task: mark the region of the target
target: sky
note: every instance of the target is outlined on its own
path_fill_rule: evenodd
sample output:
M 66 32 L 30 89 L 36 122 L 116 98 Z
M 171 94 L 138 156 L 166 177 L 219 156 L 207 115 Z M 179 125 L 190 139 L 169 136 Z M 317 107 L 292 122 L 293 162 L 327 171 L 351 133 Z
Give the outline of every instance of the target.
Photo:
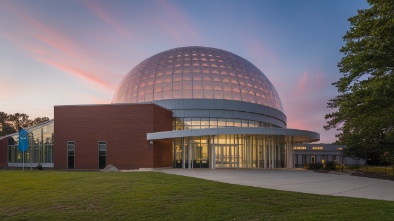
M 365 0 L 242 0 L 172 0 L 126 0 L 106 1 L 94 0 L 90 1 L 62 0 L 0 0 L 0 111 L 10 114 L 18 112 L 28 114 L 30 118 L 41 117 L 53 118 L 53 106 L 58 105 L 81 104 L 108 104 L 121 80 L 132 68 L 145 59 L 164 50 L 187 46 L 201 46 L 219 48 L 236 54 L 250 61 L 262 71 L 272 82 L 280 96 L 287 119 L 287 127 L 314 131 L 320 133 L 322 143 L 331 143 L 335 141 L 336 130 L 325 131 L 323 127 L 327 121 L 323 117 L 332 111 L 327 108 L 327 102 L 338 94 L 336 88 L 331 84 L 341 77 L 336 65 L 344 55 L 338 51 L 345 43 L 342 38 L 350 26 L 347 19 L 357 14 L 357 9 L 370 8 Z

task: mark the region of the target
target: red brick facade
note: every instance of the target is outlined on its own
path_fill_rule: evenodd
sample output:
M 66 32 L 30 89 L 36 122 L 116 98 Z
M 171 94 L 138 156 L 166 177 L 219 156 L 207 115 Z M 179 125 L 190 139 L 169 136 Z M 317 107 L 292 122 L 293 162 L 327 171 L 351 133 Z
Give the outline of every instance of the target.
M 7 156 L 8 139 L 9 138 L 3 138 L 5 139 L 0 139 L 0 169 L 3 168 L 7 167 L 7 161 L 8 163 Z
M 172 154 L 171 141 L 154 141 L 152 145 L 146 138 L 146 134 L 150 132 L 167 131 L 172 130 L 172 112 L 154 104 L 115 104 L 111 105 L 87 105 L 55 106 L 54 111 L 54 131 L 55 135 L 54 150 L 54 169 L 67 169 L 67 141 L 75 141 L 75 169 L 99 169 L 98 141 L 106 141 L 106 165 L 113 165 L 119 169 L 129 169 L 163 167 L 167 167 L 172 165 Z

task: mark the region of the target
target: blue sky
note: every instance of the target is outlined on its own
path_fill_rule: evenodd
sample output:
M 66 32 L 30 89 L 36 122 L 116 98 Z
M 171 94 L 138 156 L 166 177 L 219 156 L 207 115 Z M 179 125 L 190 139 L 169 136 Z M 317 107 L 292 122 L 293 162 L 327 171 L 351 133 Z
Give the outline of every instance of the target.
M 145 1 L 141 0 L 117 1 L 0 0 L 0 111 L 12 114 L 18 112 L 25 113 L 32 117 L 45 116 L 53 118 L 53 105 L 110 103 L 117 85 L 132 68 L 144 59 L 162 51 L 183 46 L 204 46 L 218 48 L 229 51 L 247 59 L 257 66 L 273 83 L 281 98 L 288 121 L 288 127 L 315 131 L 321 133 L 321 143 L 335 142 L 335 131 L 326 131 L 322 128 L 325 123 L 324 115 L 330 112 L 326 107 L 327 101 L 337 95 L 336 88 L 330 85 L 341 76 L 337 68 L 337 64 L 343 55 L 338 51 L 344 43 L 342 37 L 349 28 L 348 18 L 357 14 L 357 9 L 369 8 L 366 0 L 329 0 L 273 0 L 243 1 L 219 0 Z

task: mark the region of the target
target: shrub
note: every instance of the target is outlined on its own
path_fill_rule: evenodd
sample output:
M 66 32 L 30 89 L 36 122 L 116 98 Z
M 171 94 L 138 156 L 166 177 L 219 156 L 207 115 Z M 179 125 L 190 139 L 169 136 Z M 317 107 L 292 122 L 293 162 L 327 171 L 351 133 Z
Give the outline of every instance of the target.
M 325 165 L 325 169 L 328 170 L 336 170 L 336 162 L 332 161 L 327 161 Z
M 360 165 L 358 164 L 354 164 L 352 165 L 347 165 L 346 168 L 351 169 L 360 169 Z
M 315 170 L 322 169 L 323 168 L 323 164 L 319 162 L 317 163 L 311 163 L 308 165 L 308 169 L 311 170 Z
M 43 166 L 40 164 L 39 163 L 36 167 L 37 170 L 43 170 Z

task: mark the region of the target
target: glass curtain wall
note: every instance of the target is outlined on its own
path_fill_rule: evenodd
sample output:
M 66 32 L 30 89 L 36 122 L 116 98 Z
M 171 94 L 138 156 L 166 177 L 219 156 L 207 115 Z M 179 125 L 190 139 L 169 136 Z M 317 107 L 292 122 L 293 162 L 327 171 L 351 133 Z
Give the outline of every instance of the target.
M 190 162 L 190 168 L 209 168 L 209 163 L 211 160 L 211 150 L 213 145 L 215 149 L 215 154 L 214 158 L 216 168 L 282 168 L 286 167 L 286 144 L 284 140 L 276 136 L 256 135 L 240 135 L 233 134 L 229 135 L 218 135 L 213 138 L 208 136 L 202 137 L 179 138 L 173 141 L 173 164 L 175 168 L 189 168 L 189 162 Z
M 192 137 L 190 138 L 185 138 L 175 139 L 173 142 L 173 164 L 175 168 L 189 168 L 189 156 L 190 158 L 190 164 L 191 168 L 209 168 L 209 137 Z M 190 146 L 190 153 L 189 150 L 189 144 Z
M 8 163 L 23 163 L 23 158 L 22 154 L 24 154 L 25 159 L 25 163 L 35 163 L 39 164 L 48 163 L 53 163 L 53 155 L 54 133 L 54 126 L 53 122 L 40 127 L 35 127 L 31 129 L 28 129 L 28 150 L 22 153 L 18 148 L 19 136 L 15 135 L 8 138 Z
M 173 121 L 173 130 L 177 130 L 200 129 L 212 128 L 229 127 L 259 127 L 280 128 L 276 125 L 272 124 L 258 121 L 250 120 L 246 120 L 227 118 L 174 118 Z

